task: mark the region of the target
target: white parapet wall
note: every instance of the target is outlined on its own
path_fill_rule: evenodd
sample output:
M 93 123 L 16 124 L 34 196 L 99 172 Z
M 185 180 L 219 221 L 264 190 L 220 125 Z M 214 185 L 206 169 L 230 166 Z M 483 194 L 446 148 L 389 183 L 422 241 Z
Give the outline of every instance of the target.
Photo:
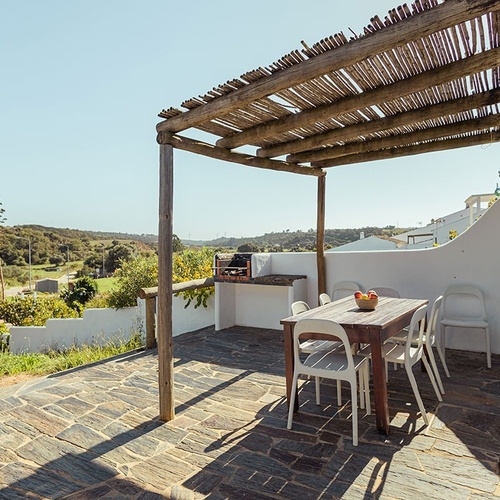
M 144 334 L 145 324 L 145 309 L 143 300 L 138 299 L 138 306 L 121 309 L 88 309 L 83 312 L 83 318 L 49 319 L 45 326 L 29 327 L 10 327 L 10 352 L 14 354 L 33 352 L 42 352 L 52 349 L 63 350 L 75 345 L 90 344 L 103 344 L 110 341 L 126 341 L 135 333 Z M 173 296 L 173 336 L 193 331 L 214 324 L 214 303 L 213 296 L 209 299 L 207 308 L 200 306 L 196 310 L 192 304 L 186 308 L 184 298 Z

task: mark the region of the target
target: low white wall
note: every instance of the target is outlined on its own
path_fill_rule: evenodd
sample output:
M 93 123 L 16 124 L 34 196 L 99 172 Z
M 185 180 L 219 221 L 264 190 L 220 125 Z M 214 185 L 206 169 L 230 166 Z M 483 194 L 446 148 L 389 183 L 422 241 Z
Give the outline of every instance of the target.
M 17 354 L 31 352 L 41 352 L 51 349 L 65 349 L 74 345 L 98 343 L 103 344 L 111 340 L 126 340 L 135 332 L 143 332 L 143 321 L 141 307 L 131 307 L 122 309 L 88 309 L 84 311 L 82 318 L 49 319 L 45 326 L 33 327 L 10 327 L 10 352 Z
M 128 340 L 131 335 L 138 332 L 144 335 L 145 329 L 145 309 L 143 300 L 138 299 L 138 306 L 121 309 L 89 309 L 85 310 L 82 318 L 54 319 L 49 319 L 45 326 L 35 327 L 10 327 L 10 352 L 17 354 L 31 352 L 41 352 L 51 349 L 65 349 L 74 345 L 98 343 L 102 344 L 111 340 Z M 194 310 L 192 303 L 188 308 L 184 308 L 186 303 L 183 298 L 173 296 L 172 328 L 174 336 L 199 329 L 214 324 L 214 299 L 212 295 L 207 303 L 207 308 L 201 306 Z

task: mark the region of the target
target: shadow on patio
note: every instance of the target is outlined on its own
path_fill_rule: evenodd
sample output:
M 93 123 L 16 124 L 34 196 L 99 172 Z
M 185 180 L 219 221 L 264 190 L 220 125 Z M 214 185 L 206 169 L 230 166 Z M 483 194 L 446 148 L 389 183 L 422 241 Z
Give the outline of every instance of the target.
M 132 499 L 181 498 L 406 498 L 412 495 L 430 495 L 434 498 L 489 498 L 500 493 L 498 471 L 500 456 L 500 358 L 494 355 L 492 370 L 485 369 L 484 355 L 450 350 L 447 357 L 453 378 L 444 380 L 446 392 L 443 403 L 438 405 L 432 387 L 424 373 L 415 373 L 432 425 L 427 429 L 422 422 L 404 370 L 389 371 L 389 401 L 391 409 L 391 435 L 387 438 L 377 433 L 374 416 L 360 415 L 360 446 L 352 447 L 349 405 L 340 409 L 336 406 L 335 387 L 324 382 L 321 407 L 314 404 L 314 384 L 304 382 L 301 394 L 302 410 L 294 420 L 293 431 L 287 431 L 282 333 L 272 330 L 236 327 L 217 332 L 209 328 L 174 338 L 176 418 L 165 425 L 158 421 L 157 351 L 137 353 L 0 390 L 0 498 L 68 498 L 75 499 L 118 498 Z M 347 386 L 343 400 L 348 401 Z

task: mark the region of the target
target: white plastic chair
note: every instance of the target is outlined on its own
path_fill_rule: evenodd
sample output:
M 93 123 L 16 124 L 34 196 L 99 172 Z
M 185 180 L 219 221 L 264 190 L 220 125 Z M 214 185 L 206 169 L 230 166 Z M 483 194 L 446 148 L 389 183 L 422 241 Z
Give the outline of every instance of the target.
M 470 285 L 452 285 L 447 288 L 443 295 L 443 301 L 441 310 L 440 327 L 440 338 L 438 339 L 442 352 L 442 359 L 447 377 L 451 377 L 445 361 L 446 333 L 446 329 L 450 327 L 456 328 L 475 329 L 479 329 L 484 331 L 485 343 L 487 359 L 487 366 L 491 369 L 491 352 L 489 330 L 484 302 L 484 298 L 482 292 L 477 287 Z
M 361 286 L 357 283 L 352 281 L 339 281 L 334 284 L 331 297 L 333 301 L 341 299 L 353 294 L 357 291 L 361 290 Z
M 379 296 L 387 297 L 400 298 L 400 295 L 398 291 L 393 288 L 387 287 L 374 287 L 369 289 L 370 290 L 374 290 L 377 294 Z
M 332 302 L 332 300 L 330 296 L 326 293 L 322 293 L 319 295 L 319 299 L 320 305 L 324 305 L 328 303 Z
M 332 350 L 343 349 L 343 344 L 339 341 L 333 341 L 316 339 L 308 339 L 299 343 L 299 352 L 305 354 L 309 354 L 320 351 L 328 351 Z M 291 304 L 292 315 L 297 315 L 309 310 L 311 309 L 305 301 L 297 301 Z M 342 403 L 341 392 L 341 382 L 337 381 L 337 398 L 339 407 Z M 316 376 L 315 381 L 316 387 L 319 388 L 320 384 L 320 378 Z
M 441 349 L 439 345 L 435 343 L 435 337 L 437 324 L 443 297 L 439 296 L 432 305 L 430 316 L 425 331 L 423 340 L 430 363 L 437 383 L 442 394 L 445 394 L 445 392 L 441 377 L 437 366 L 433 351 L 433 347 L 435 344 L 441 359 L 442 357 Z M 400 332 L 389 339 L 390 340 L 402 344 L 406 343 L 408 336 L 408 329 L 405 328 Z M 412 343 L 415 344 L 418 342 L 418 332 L 414 332 L 414 336 L 412 338 Z
M 442 401 L 442 397 L 433 374 L 433 372 L 425 356 L 422 356 L 423 352 L 423 342 L 425 322 L 427 306 L 424 305 L 415 311 L 412 317 L 410 325 L 408 329 L 409 333 L 405 344 L 390 343 L 386 343 L 382 345 L 383 355 L 386 363 L 396 363 L 404 366 L 406 371 L 425 424 L 428 425 L 429 421 L 419 392 L 412 368 L 418 361 L 422 360 L 439 401 Z M 371 356 L 371 350 L 369 344 L 358 353 L 362 355 Z
M 351 392 L 353 445 L 358 446 L 357 379 L 357 373 L 360 372 L 360 405 L 362 409 L 366 407 L 366 413 L 371 415 L 371 407 L 369 391 L 369 371 L 367 358 L 352 354 L 348 337 L 343 327 L 331 320 L 305 319 L 298 321 L 294 328 L 294 342 L 296 347 L 294 351 L 295 364 L 292 383 L 288 417 L 287 428 L 291 430 L 298 379 L 301 374 L 317 377 L 333 379 L 338 381 L 345 380 L 350 384 Z M 330 335 L 341 342 L 345 348 L 341 351 L 319 351 L 309 355 L 303 363 L 299 356 L 300 334 L 312 332 Z M 316 383 L 316 404 L 320 405 L 320 388 Z

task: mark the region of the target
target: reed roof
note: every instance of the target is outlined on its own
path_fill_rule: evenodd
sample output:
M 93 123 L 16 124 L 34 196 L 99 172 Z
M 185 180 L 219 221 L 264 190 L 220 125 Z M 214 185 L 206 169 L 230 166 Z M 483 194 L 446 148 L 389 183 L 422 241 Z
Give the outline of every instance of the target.
M 157 126 L 157 142 L 212 157 L 258 167 L 321 176 L 324 168 L 495 142 L 500 141 L 500 0 L 419 0 L 409 5 L 405 4 L 389 11 L 385 18 L 373 17 L 362 34 L 335 34 L 312 45 L 302 42 L 302 48 L 291 52 L 269 66 L 250 71 L 209 91 L 204 95 L 186 100 L 179 108 L 164 109 L 158 114 L 163 120 Z M 186 136 L 190 128 L 208 132 L 214 142 L 203 142 Z M 238 152 L 239 148 L 251 146 L 253 154 Z

